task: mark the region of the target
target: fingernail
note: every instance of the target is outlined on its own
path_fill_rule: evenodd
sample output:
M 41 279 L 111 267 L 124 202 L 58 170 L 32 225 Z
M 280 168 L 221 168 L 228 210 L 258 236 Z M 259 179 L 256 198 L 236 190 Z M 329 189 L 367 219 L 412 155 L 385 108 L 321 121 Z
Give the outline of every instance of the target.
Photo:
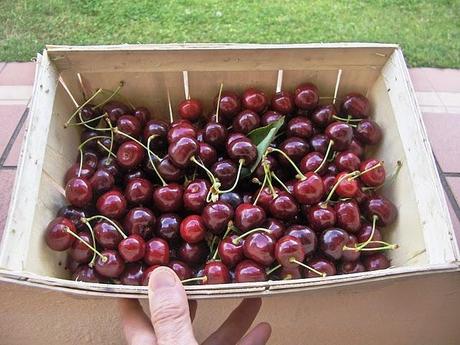
M 176 282 L 176 276 L 174 272 L 167 268 L 157 268 L 151 273 L 149 281 L 149 284 L 152 289 L 169 288 L 175 286 Z

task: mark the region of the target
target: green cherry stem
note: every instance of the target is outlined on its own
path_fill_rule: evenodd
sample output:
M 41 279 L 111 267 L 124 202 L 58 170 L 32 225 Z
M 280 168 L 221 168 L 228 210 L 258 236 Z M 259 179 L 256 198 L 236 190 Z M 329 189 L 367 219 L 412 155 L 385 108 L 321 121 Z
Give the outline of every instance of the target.
M 241 235 L 237 237 L 232 240 L 233 244 L 237 245 L 241 239 L 242 239 L 249 235 L 260 231 L 263 232 L 269 233 L 272 232 L 268 229 L 264 228 L 255 228 L 253 229 L 248 231 Z
M 293 257 L 292 256 L 289 260 L 289 262 L 298 264 L 299 265 L 313 272 L 322 277 L 326 277 L 326 273 L 322 272 L 319 271 L 308 265 L 304 264 L 304 263 L 297 260 Z
M 275 271 L 282 267 L 283 266 L 279 264 L 274 267 L 266 271 L 266 274 L 269 275 Z
M 244 159 L 240 159 L 239 161 L 239 165 L 236 178 L 234 183 L 232 187 L 226 190 L 220 191 L 219 190 L 219 194 L 221 194 L 231 192 L 237 187 L 241 174 L 242 168 L 244 163 Z
M 369 237 L 366 241 L 362 243 L 358 246 L 356 247 L 359 249 L 366 247 L 370 242 L 373 238 L 375 233 L 376 225 L 377 219 L 378 221 L 378 217 L 377 215 L 373 215 L 372 220 L 372 228 L 371 233 Z
M 110 152 L 111 154 L 113 150 L 114 136 L 114 130 L 110 120 L 107 116 L 105 119 L 105 120 L 109 127 L 110 131 L 111 138 L 110 143 L 109 151 L 107 159 L 111 158 L 110 157 Z
M 83 153 L 84 155 L 82 148 L 89 142 L 93 140 L 106 138 L 110 138 L 107 136 L 96 136 L 89 138 L 80 144 L 77 149 L 79 150 L 80 154 L 79 170 L 77 176 L 80 177 L 83 164 Z
M 200 281 L 205 282 L 209 279 L 205 276 L 201 276 L 203 277 L 198 277 L 186 279 L 181 281 L 182 284 L 185 284 L 191 282 Z
M 305 180 L 306 178 L 304 174 L 302 172 L 287 154 L 283 151 L 277 148 L 269 147 L 268 146 L 267 151 L 268 153 L 273 152 L 277 152 L 284 156 L 286 159 L 292 166 L 296 171 L 298 175 L 297 178 L 301 180 Z
M 154 158 L 160 161 L 162 159 L 154 153 L 145 145 L 137 139 L 128 134 L 121 131 L 116 127 L 113 127 L 113 131 L 115 134 L 119 134 L 124 136 L 137 143 L 141 146 L 148 152 L 150 152 L 150 154 L 154 156 Z
M 373 190 L 376 191 L 380 189 L 386 185 L 391 185 L 397 177 L 402 167 L 402 162 L 398 160 L 396 163 L 396 167 L 391 176 L 387 178 L 385 182 L 380 185 L 376 187 L 362 187 L 363 191 Z
M 353 119 L 349 114 L 348 118 L 338 117 L 340 116 L 333 115 L 333 118 L 337 120 L 342 121 L 347 123 L 352 122 L 359 122 L 363 120 L 361 119 Z
M 282 180 L 278 178 L 276 174 L 275 174 L 272 170 L 271 175 L 283 188 L 283 189 L 290 194 L 288 187 L 281 181 Z
M 121 89 L 124 85 L 124 82 L 122 81 L 121 80 L 117 88 L 113 91 L 111 95 L 102 102 L 92 107 L 94 109 L 96 109 L 103 106 L 111 100 Z
M 150 164 L 152 165 L 152 167 L 160 180 L 160 181 L 162 184 L 162 186 L 166 186 L 167 184 L 159 172 L 152 158 L 151 151 L 152 150 L 148 149 L 147 152 Z M 147 143 L 147 147 L 150 148 L 151 139 L 152 140 L 157 135 L 152 135 L 148 138 Z M 159 157 L 155 155 L 158 160 Z
M 272 195 L 272 198 L 276 198 L 278 195 L 275 190 L 272 183 L 271 176 L 270 168 L 269 168 L 268 164 L 263 164 L 264 172 L 267 179 L 266 181 L 269 187 L 270 191 Z
M 261 185 L 257 195 L 253 203 L 253 205 L 257 205 L 257 203 L 261 194 L 261 193 L 265 187 L 266 184 L 268 179 L 267 174 L 265 174 L 264 177 L 264 179 Z
M 88 222 L 83 218 L 82 221 L 87 227 L 91 235 L 93 243 L 94 245 L 96 242 L 94 232 L 94 231 L 90 223 Z M 96 259 L 96 254 L 100 254 L 99 255 L 103 261 L 104 262 L 105 262 L 104 260 L 105 257 L 95 250 L 93 250 L 93 255 L 92 259 L 89 264 L 90 268 L 91 267 L 93 266 Z M 106 261 L 107 259 L 107 258 L 105 259 Z
M 217 186 L 219 183 L 212 173 L 205 165 L 198 161 L 196 157 L 194 155 L 191 159 L 192 163 L 193 162 L 200 167 L 207 173 L 208 177 L 212 180 L 212 184 L 213 186 Z M 218 188 L 217 189 L 218 191 Z
M 314 173 L 318 173 L 324 166 L 326 163 L 327 162 L 330 151 L 334 143 L 334 141 L 332 140 L 330 140 L 325 154 L 321 163 L 314 171 Z
M 93 95 L 80 106 L 75 110 L 75 111 L 64 124 L 64 128 L 67 128 L 75 116 L 80 112 L 82 108 L 93 100 L 96 96 L 102 92 L 102 89 L 98 89 Z
M 83 121 L 81 117 L 81 113 L 80 111 L 79 116 L 81 122 L 71 123 L 67 125 L 67 127 L 71 127 L 76 126 L 83 125 L 88 128 L 90 129 L 97 130 L 107 130 L 107 128 L 99 128 L 93 127 L 87 124 L 94 121 L 99 120 L 107 116 L 107 113 L 105 113 L 94 118 L 86 121 Z
M 102 215 L 95 215 L 88 218 L 86 218 L 86 223 L 96 219 L 102 219 L 112 224 L 120 234 L 121 235 L 124 240 L 125 238 L 126 240 L 127 236 L 114 221 L 107 217 Z
M 328 195 L 326 199 L 322 204 L 325 205 L 327 205 L 330 201 L 335 192 L 335 191 L 343 180 L 350 178 L 356 175 L 356 174 L 360 172 L 355 171 L 348 174 L 341 176 L 341 178 L 336 182 L 331 190 Z
M 218 123 L 219 123 L 219 113 L 221 100 L 221 96 L 223 88 L 223 83 L 221 83 L 220 86 L 218 96 L 216 110 L 216 118 L 215 122 Z
M 117 156 L 106 147 L 99 141 L 97 141 L 97 143 L 101 148 L 107 152 L 109 157 L 111 156 L 116 159 L 117 159 Z
M 350 177 L 350 181 L 351 180 L 358 178 L 358 177 L 367 173 L 377 168 L 382 166 L 383 165 L 382 162 L 379 162 L 379 163 L 361 172 L 360 171 L 356 171 L 354 172 L 355 174 L 354 176 Z
M 92 246 L 82 238 L 78 235 L 73 232 L 68 228 L 66 228 L 66 232 L 67 232 L 80 241 L 93 251 L 93 258 L 90 263 L 89 265 L 94 265 L 95 257 L 97 254 L 100 258 L 101 256 L 102 261 L 105 262 L 107 261 L 107 257 L 100 253 L 96 248 Z

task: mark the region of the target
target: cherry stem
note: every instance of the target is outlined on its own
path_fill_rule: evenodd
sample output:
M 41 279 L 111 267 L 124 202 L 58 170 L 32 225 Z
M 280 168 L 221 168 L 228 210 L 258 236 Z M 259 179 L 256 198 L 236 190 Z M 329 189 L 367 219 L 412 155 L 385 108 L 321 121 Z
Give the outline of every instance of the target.
M 266 233 L 270 233 L 272 232 L 268 229 L 264 228 L 255 228 L 251 230 L 250 230 L 243 234 L 233 239 L 232 242 L 235 246 L 236 245 L 238 244 L 240 240 L 253 233 L 255 233 L 259 231 L 266 232 Z
M 109 159 L 111 155 L 112 156 L 116 159 L 117 159 L 117 156 L 106 147 L 99 141 L 97 141 L 97 144 L 104 150 L 108 152 Z
M 320 276 L 325 277 L 326 277 L 326 273 L 322 272 L 319 271 L 308 265 L 304 264 L 304 263 L 297 260 L 293 257 L 292 256 L 289 260 L 290 263 L 295 263 L 315 273 Z
M 240 159 L 239 161 L 239 165 L 237 175 L 234 183 L 232 187 L 226 190 L 220 191 L 219 190 L 219 194 L 221 194 L 231 192 L 237 187 L 240 177 L 242 169 L 244 163 L 244 159 Z
M 223 239 L 227 237 L 230 232 L 234 230 L 234 226 L 233 221 L 229 221 L 228 225 L 227 226 L 226 232 L 224 234 L 222 238 L 223 238 Z
M 185 284 L 191 282 L 200 281 L 205 282 L 209 279 L 205 276 L 201 276 L 203 277 L 198 277 L 186 279 L 181 281 L 182 284 Z
M 268 179 L 267 176 L 269 175 L 265 174 L 264 179 L 256 197 L 253 203 L 253 205 L 257 205 L 257 203 L 264 188 L 266 184 Z
M 111 158 L 110 157 L 110 152 L 111 154 L 113 150 L 114 136 L 114 132 L 113 127 L 110 120 L 106 116 L 105 120 L 109 127 L 110 131 L 110 133 L 111 137 L 109 150 L 107 159 Z
M 127 237 L 127 236 L 114 221 L 107 217 L 102 215 L 95 215 L 85 219 L 87 223 L 95 219 L 102 219 L 112 224 L 124 239 L 128 238 Z
M 360 171 L 356 171 L 354 172 L 355 174 L 354 176 L 350 177 L 350 181 L 351 180 L 358 178 L 358 177 L 367 173 L 377 168 L 382 166 L 383 165 L 382 162 L 379 162 L 379 163 L 361 172 Z
M 152 167 L 160 180 L 162 184 L 162 186 L 166 186 L 167 184 L 159 172 L 152 158 L 150 147 L 151 140 L 158 135 L 150 135 L 147 141 L 147 147 L 149 148 L 147 151 L 148 156 L 150 164 L 152 165 Z M 159 157 L 155 155 L 158 160 Z
M 394 181 L 397 177 L 402 167 L 402 162 L 398 160 L 396 163 L 396 167 L 392 174 L 389 178 L 387 178 L 385 182 L 380 185 L 376 187 L 362 187 L 363 191 L 373 190 L 376 191 L 380 189 L 386 185 L 389 185 L 394 182 Z
M 216 110 L 216 123 L 219 123 L 219 113 L 221 100 L 221 96 L 223 87 L 223 83 L 221 83 L 218 95 L 217 105 Z
M 214 253 L 211 259 L 213 261 L 215 261 L 217 257 L 218 253 L 218 249 L 219 245 L 217 245 L 214 251 Z M 212 240 L 214 241 L 217 236 Z
M 116 134 L 120 134 L 139 144 L 141 146 L 151 154 L 158 160 L 161 160 L 161 158 L 154 153 L 145 145 L 142 142 L 128 134 L 121 131 L 116 127 L 113 127 L 113 132 Z
M 78 149 L 80 153 L 80 159 L 79 168 L 77 176 L 80 177 L 83 165 L 83 154 L 84 154 L 82 149 L 84 145 L 93 140 L 105 138 L 110 138 L 107 136 L 95 136 L 90 138 L 89 138 L 82 143 L 78 146 Z
M 377 219 L 378 221 L 378 217 L 377 215 L 373 215 L 372 220 L 372 228 L 371 233 L 367 240 L 358 246 L 356 247 L 359 249 L 366 247 L 370 242 L 373 238 L 375 233 L 376 225 Z
M 193 156 L 192 158 L 191 156 L 191 161 L 198 165 L 200 167 L 206 172 L 208 176 L 212 181 L 212 186 L 215 187 L 219 184 L 217 180 L 209 169 L 203 164 L 197 160 L 195 156 Z M 218 186 L 216 189 L 218 190 Z
M 266 274 L 269 275 L 275 271 L 282 267 L 282 265 L 278 264 L 278 265 L 266 271 Z
M 343 180 L 347 178 L 350 178 L 356 175 L 360 171 L 355 171 L 348 174 L 343 175 L 334 185 L 330 192 L 329 193 L 326 199 L 322 204 L 327 205 L 332 197 L 335 191 Z
M 91 268 L 94 264 L 94 263 L 96 255 L 97 255 L 101 258 L 103 262 L 106 262 L 107 261 L 107 257 L 100 253 L 96 248 L 92 246 L 82 238 L 78 235 L 73 232 L 67 227 L 66 228 L 66 232 L 70 234 L 74 237 L 76 238 L 84 244 L 93 251 L 93 257 L 89 265 Z
M 283 188 L 284 189 L 290 194 L 291 194 L 287 186 L 278 178 L 276 174 L 275 174 L 272 170 L 271 175 Z
M 353 119 L 349 114 L 347 118 L 340 117 L 335 115 L 333 115 L 333 118 L 337 120 L 347 122 L 345 123 L 354 122 L 359 122 L 363 120 L 361 119 Z
M 359 248 L 361 249 L 350 247 L 344 247 L 343 250 L 363 251 L 372 251 L 389 250 L 393 250 L 398 248 L 399 246 L 396 244 L 387 244 L 381 247 L 369 248 Z M 382 244 L 386 242 L 380 241 L 371 241 L 371 243 L 378 242 L 383 242 Z
M 174 121 L 172 108 L 170 95 L 169 88 L 167 88 L 167 96 L 169 112 L 170 121 L 171 125 Z
M 92 107 L 94 109 L 104 106 L 107 103 L 119 92 L 124 85 L 124 82 L 122 81 L 121 80 L 117 88 L 113 91 L 111 95 L 102 102 L 97 105 Z
M 284 156 L 286 159 L 293 167 L 296 171 L 298 175 L 296 177 L 302 180 L 305 180 L 306 178 L 304 174 L 302 172 L 288 155 L 283 151 L 277 148 L 269 147 L 268 146 L 267 151 L 268 153 L 273 152 L 277 152 Z
M 325 154 L 323 159 L 321 163 L 314 171 L 314 173 L 318 173 L 324 166 L 326 163 L 331 149 L 334 143 L 334 141 L 332 140 L 330 140 Z
M 70 123 L 75 116 L 80 112 L 82 108 L 94 99 L 98 94 L 102 92 L 102 89 L 98 89 L 93 95 L 80 106 L 75 110 L 75 111 L 69 118 L 64 125 L 64 128 L 67 128 Z
M 275 190 L 272 183 L 271 176 L 271 172 L 269 167 L 268 164 L 263 164 L 263 165 L 265 176 L 267 179 L 266 181 L 269 187 L 273 199 L 277 197 L 278 195 Z
M 83 121 L 81 117 L 81 113 L 80 111 L 79 115 L 81 122 L 71 123 L 66 126 L 69 127 L 83 125 L 90 129 L 97 130 L 108 130 L 105 128 L 99 128 L 93 127 L 87 124 L 94 121 L 99 120 L 104 117 L 107 116 L 107 113 L 105 113 L 94 118 L 86 121 Z

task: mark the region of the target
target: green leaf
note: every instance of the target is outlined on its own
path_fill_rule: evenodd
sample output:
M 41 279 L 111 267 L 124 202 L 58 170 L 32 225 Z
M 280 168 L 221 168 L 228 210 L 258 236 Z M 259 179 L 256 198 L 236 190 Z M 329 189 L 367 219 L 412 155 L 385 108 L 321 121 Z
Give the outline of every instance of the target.
M 244 168 L 242 171 L 242 176 L 246 177 L 252 174 L 257 167 L 261 160 L 263 155 L 268 147 L 273 141 L 277 133 L 284 123 L 284 116 L 278 120 L 264 127 L 257 128 L 250 132 L 247 136 L 252 142 L 257 147 L 258 155 L 256 162 L 249 168 Z

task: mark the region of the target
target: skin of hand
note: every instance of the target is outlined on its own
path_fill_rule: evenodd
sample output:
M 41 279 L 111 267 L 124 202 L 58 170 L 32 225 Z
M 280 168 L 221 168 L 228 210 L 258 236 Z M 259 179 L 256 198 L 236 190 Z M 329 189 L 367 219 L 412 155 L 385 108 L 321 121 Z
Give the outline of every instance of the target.
M 169 345 L 173 344 L 190 345 L 197 345 L 192 326 L 192 322 L 196 312 L 197 304 L 194 300 L 188 303 L 185 291 L 182 284 L 174 271 L 166 267 L 159 267 L 152 272 L 149 279 L 149 294 L 150 320 L 144 313 L 139 301 L 128 299 L 120 299 L 119 304 L 125 338 L 129 345 Z M 271 334 L 271 326 L 267 323 L 261 323 L 257 325 L 250 331 L 246 333 L 260 310 L 261 304 L 261 299 L 245 299 L 240 304 L 229 316 L 219 328 L 204 341 L 201 345 L 265 345 Z

